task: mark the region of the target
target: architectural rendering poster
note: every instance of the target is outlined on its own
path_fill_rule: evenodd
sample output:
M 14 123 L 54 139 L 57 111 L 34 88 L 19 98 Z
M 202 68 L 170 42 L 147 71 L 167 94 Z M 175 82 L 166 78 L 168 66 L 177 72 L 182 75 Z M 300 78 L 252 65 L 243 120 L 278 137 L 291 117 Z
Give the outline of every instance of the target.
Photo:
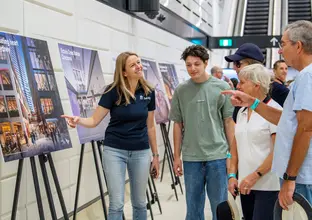
M 64 149 L 72 147 L 65 119 L 60 117 L 63 113 L 61 102 L 50 57 L 47 42 L 40 40 L 4 33 L 0 33 L 0 137 L 1 149 L 5 162 L 24 158 Z
M 102 71 L 98 53 L 97 51 L 66 45 L 59 44 L 59 49 L 68 93 L 73 115 L 83 117 L 90 117 L 96 108 L 105 88 L 104 76 Z M 92 141 L 103 140 L 104 138 L 105 130 L 109 122 L 109 116 L 107 115 L 103 121 L 96 127 L 91 129 L 80 126 L 77 127 L 78 134 L 81 145 L 82 144 Z
M 179 83 L 175 67 L 173 64 L 159 63 L 160 72 L 161 72 L 164 83 L 166 93 L 170 103 L 171 103 L 172 97 L 175 89 L 178 85 Z
M 166 97 L 165 90 L 162 83 L 162 79 L 158 69 L 157 66 L 156 62 L 148 60 L 142 59 L 142 63 L 144 72 L 145 79 L 155 87 L 156 106 L 155 115 L 156 122 L 157 124 L 164 123 L 169 121 L 168 117 L 169 113 L 169 109 L 168 102 Z
M 190 79 L 190 77 L 186 69 L 185 65 L 175 65 L 175 66 L 177 73 L 179 83 L 181 83 L 189 79 Z

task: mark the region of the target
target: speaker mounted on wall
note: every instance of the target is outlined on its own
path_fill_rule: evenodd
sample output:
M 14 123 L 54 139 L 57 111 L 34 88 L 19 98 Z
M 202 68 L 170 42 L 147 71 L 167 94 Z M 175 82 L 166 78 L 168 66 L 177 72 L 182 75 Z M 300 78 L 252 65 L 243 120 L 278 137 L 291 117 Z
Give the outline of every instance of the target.
M 128 11 L 135 12 L 158 12 L 160 8 L 160 5 L 159 0 L 128 0 L 127 9 Z

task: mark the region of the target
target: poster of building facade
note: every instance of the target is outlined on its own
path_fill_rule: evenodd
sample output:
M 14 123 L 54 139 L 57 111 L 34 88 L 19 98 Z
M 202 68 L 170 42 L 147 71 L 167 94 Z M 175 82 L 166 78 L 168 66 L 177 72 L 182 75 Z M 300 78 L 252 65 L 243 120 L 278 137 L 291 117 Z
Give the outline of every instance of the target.
M 97 51 L 67 45 L 59 44 L 59 50 L 67 88 L 73 115 L 83 117 L 91 117 L 98 104 L 98 103 L 105 89 L 105 81 Z M 109 122 L 109 115 L 107 115 L 97 127 L 89 129 L 81 126 L 77 126 L 77 130 L 80 142 L 82 144 L 92 141 L 103 140 L 105 132 Z
M 190 80 L 190 77 L 185 66 L 186 65 L 175 65 L 175 70 L 176 68 L 179 83 L 181 83 L 188 80 L 189 78 Z
M 45 41 L 0 32 L 0 137 L 1 149 L 5 162 L 38 155 L 72 147 L 65 119 L 60 117 L 63 113 L 61 102 L 49 53 L 47 42 Z
M 169 101 L 171 104 L 172 97 L 175 89 L 178 85 L 179 83 L 175 67 L 173 64 L 161 63 L 159 63 L 160 72 L 161 72 L 164 83 L 165 89 Z
M 142 62 L 144 74 L 145 79 L 155 87 L 156 107 L 155 114 L 156 124 L 165 123 L 169 121 L 168 117 L 169 113 L 169 107 L 168 102 L 163 84 L 161 75 L 159 72 L 156 62 L 144 59 L 141 59 Z

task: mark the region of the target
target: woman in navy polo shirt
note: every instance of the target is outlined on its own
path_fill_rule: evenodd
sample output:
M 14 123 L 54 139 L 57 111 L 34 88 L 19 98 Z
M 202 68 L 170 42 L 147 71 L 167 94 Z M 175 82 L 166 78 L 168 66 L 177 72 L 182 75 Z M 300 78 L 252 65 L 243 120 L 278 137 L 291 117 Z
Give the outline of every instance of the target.
M 109 209 L 108 220 L 122 220 L 122 216 L 124 204 L 125 175 L 127 167 L 129 176 L 133 211 L 133 220 L 147 220 L 146 201 L 146 190 L 150 168 L 151 159 L 150 155 L 149 144 L 151 146 L 153 157 L 151 169 L 156 173 L 155 177 L 157 178 L 159 173 L 159 155 L 157 150 L 156 135 L 156 131 L 154 121 L 155 99 L 155 91 L 143 77 L 143 67 L 139 57 L 134 53 L 128 52 L 124 52 L 117 57 L 114 78 L 114 82 L 107 87 L 99 102 L 99 105 L 92 116 L 88 118 L 81 118 L 77 116 L 65 116 L 70 127 L 76 127 L 76 125 L 92 128 L 97 126 L 109 112 L 111 116 L 110 121 L 105 133 L 103 160 L 103 165 L 107 178 L 107 182 L 109 194 Z

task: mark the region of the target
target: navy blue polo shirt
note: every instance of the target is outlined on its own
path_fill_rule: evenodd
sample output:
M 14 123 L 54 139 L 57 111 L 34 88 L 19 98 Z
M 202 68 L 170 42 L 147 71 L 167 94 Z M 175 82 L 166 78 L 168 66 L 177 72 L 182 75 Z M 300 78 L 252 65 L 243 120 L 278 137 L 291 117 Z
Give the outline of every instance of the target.
M 279 105 L 283 107 L 283 105 L 288 95 L 289 91 L 289 90 L 284 84 L 280 84 L 280 83 L 274 81 L 271 86 L 272 86 L 271 95 L 273 100 L 277 102 Z
M 155 111 L 155 90 L 146 96 L 144 92 L 143 88 L 139 87 L 135 93 L 135 100 L 131 98 L 131 104 L 125 105 L 123 100 L 121 105 L 115 105 L 118 99 L 118 95 L 116 87 L 110 91 L 102 95 L 102 96 L 99 102 L 99 105 L 105 108 L 110 109 L 110 116 L 111 114 L 110 122 L 106 130 L 105 134 L 104 145 L 115 148 L 126 150 L 141 150 L 149 148 L 149 144 L 147 127 L 147 123 L 148 111 Z

